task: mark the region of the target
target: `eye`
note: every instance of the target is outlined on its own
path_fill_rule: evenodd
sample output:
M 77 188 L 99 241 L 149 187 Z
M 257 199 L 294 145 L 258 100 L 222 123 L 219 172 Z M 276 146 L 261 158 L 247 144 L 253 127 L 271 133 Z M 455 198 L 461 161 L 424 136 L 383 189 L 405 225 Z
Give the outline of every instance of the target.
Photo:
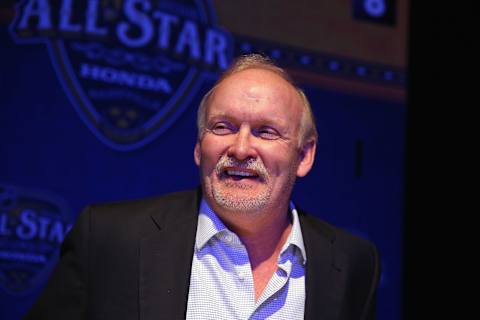
M 263 127 L 255 131 L 255 135 L 263 139 L 268 140 L 275 140 L 280 138 L 281 137 L 278 131 L 270 127 Z
M 233 133 L 235 131 L 234 126 L 227 122 L 217 122 L 211 127 L 210 131 L 215 134 L 218 135 L 225 135 Z

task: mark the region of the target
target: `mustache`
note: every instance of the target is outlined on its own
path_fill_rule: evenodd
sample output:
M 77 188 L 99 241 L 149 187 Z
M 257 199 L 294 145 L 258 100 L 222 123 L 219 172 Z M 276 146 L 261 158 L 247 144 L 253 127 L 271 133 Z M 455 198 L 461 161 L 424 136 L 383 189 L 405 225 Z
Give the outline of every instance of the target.
M 268 180 L 269 175 L 267 170 L 263 162 L 260 158 L 250 158 L 246 160 L 241 161 L 231 156 L 223 155 L 219 160 L 216 165 L 215 169 L 217 174 L 220 175 L 224 174 L 225 170 L 230 167 L 234 167 L 251 170 L 258 174 L 259 177 L 264 181 Z

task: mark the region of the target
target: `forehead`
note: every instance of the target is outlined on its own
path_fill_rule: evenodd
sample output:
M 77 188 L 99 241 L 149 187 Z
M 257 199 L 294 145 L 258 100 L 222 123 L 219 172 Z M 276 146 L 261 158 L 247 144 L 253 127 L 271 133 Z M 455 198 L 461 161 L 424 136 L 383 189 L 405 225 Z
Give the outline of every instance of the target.
M 302 111 L 302 106 L 300 96 L 294 87 L 283 78 L 271 71 L 263 69 L 248 69 L 232 74 L 217 85 L 212 95 L 207 113 L 208 118 L 219 115 L 245 118 L 249 120 L 259 120 L 267 118 L 272 120 L 294 122 L 298 116 Z

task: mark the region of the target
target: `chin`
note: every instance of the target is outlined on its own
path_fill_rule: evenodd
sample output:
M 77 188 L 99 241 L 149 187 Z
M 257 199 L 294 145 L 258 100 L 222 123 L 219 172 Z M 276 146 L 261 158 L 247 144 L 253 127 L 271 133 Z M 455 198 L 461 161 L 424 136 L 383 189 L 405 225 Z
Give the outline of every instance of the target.
M 271 192 L 268 188 L 257 188 L 249 189 L 236 188 L 221 186 L 223 187 L 217 186 L 212 188 L 211 193 L 216 204 L 220 207 L 233 212 L 249 212 L 260 211 L 266 208 L 270 200 Z M 262 190 L 255 190 L 260 189 Z

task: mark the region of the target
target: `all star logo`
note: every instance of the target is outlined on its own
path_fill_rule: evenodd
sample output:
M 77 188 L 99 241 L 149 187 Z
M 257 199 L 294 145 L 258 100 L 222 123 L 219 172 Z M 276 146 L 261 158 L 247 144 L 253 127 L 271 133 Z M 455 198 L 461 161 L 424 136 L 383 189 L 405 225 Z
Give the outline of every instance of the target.
M 0 184 L 0 288 L 13 295 L 26 295 L 44 283 L 58 260 L 59 248 L 64 239 L 65 235 L 70 229 L 71 225 L 68 221 L 69 211 L 63 200 L 53 195 L 37 190 L 33 190 Z
M 207 0 L 166 1 L 162 0 L 90 0 L 86 1 L 64 0 L 59 1 L 39 0 L 26 0 L 17 5 L 15 18 L 10 26 L 11 34 L 18 43 L 45 43 L 60 80 L 76 109 L 90 129 L 99 139 L 112 148 L 125 151 L 135 149 L 152 140 L 168 128 L 189 105 L 191 98 L 195 96 L 206 74 L 216 73 L 226 68 L 232 57 L 232 40 L 228 33 L 214 26 L 215 17 Z

